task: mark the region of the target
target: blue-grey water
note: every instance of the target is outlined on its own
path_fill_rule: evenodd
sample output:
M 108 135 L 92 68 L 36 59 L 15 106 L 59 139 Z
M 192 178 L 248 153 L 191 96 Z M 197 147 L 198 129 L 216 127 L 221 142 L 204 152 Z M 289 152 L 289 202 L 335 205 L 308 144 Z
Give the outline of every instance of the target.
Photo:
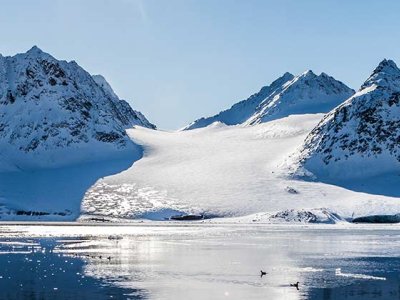
M 370 226 L 355 226 L 319 225 L 312 226 L 232 225 L 213 225 L 207 224 L 179 225 L 155 223 L 119 226 L 63 224 L 0 225 L 0 299 L 400 299 L 400 227 L 396 225 Z M 289 285 L 299 281 L 299 290 Z M 267 275 L 260 277 L 261 268 Z

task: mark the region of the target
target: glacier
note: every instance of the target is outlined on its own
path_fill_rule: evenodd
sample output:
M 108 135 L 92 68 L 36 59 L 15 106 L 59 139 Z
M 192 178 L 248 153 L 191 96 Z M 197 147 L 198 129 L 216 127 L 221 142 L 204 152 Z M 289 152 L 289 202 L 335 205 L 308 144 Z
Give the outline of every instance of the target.
M 357 93 L 342 83 L 323 73 L 319 75 L 307 71 L 297 76 L 287 73 L 248 99 L 234 105 L 231 109 L 197 123 L 186 130 L 171 131 L 159 130 L 139 112 L 132 109 L 126 101 L 119 98 L 103 76 L 89 74 L 76 63 L 60 61 L 35 47 L 27 52 L 11 57 L 0 57 L 0 135 L 0 220 L 78 220 L 82 222 L 124 222 L 150 220 L 164 220 L 176 214 L 197 214 L 209 218 L 199 222 L 224 223 L 278 223 L 282 222 L 338 224 L 372 215 L 396 215 L 400 209 L 398 175 L 394 172 L 387 176 L 372 172 L 385 166 L 376 152 L 378 144 L 385 147 L 381 154 L 390 155 L 393 163 L 388 164 L 397 170 L 396 158 L 398 146 L 392 138 L 397 129 L 385 129 L 398 115 L 396 95 L 399 84 L 399 71 L 393 61 L 383 61 Z M 332 145 L 340 160 L 335 157 L 328 159 L 330 165 L 345 162 L 339 168 L 329 167 L 327 171 L 348 169 L 344 175 L 357 172 L 352 159 L 340 145 L 347 141 L 337 133 L 355 131 L 354 123 L 362 120 L 375 128 L 359 107 L 360 104 L 377 108 L 383 128 L 393 134 L 371 142 L 364 154 L 353 156 L 375 162 L 376 168 L 371 168 L 362 176 L 348 180 L 341 174 L 333 181 L 326 180 L 306 163 L 314 159 L 320 159 L 325 151 L 324 145 Z M 353 113 L 343 116 L 345 110 Z M 319 142 L 330 139 L 328 144 Z

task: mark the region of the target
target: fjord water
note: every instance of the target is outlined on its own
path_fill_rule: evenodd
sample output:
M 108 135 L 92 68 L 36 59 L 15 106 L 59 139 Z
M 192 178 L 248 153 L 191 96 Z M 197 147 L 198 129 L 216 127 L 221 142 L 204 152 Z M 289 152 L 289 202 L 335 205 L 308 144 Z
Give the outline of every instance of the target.
M 7 299 L 395 299 L 399 299 L 400 259 L 400 233 L 398 226 L 322 225 L 305 226 L 293 225 L 189 224 L 157 223 L 122 225 L 46 224 L 16 225 L 0 224 L 0 299 Z M 300 281 L 299 290 L 288 284 Z M 261 268 L 267 275 L 260 277 Z

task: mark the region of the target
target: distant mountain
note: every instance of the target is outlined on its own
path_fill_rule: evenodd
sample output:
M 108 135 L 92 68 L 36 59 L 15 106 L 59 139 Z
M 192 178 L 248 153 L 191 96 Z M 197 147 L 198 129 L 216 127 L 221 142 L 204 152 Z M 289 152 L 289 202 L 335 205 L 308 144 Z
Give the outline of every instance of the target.
M 227 125 L 235 125 L 243 123 L 251 117 L 257 110 L 258 105 L 275 91 L 279 89 L 287 82 L 291 81 L 294 77 L 291 73 L 286 73 L 277 79 L 272 83 L 268 86 L 264 86 L 258 93 L 254 94 L 247 99 L 239 102 L 235 104 L 229 109 L 225 110 L 214 116 L 206 118 L 201 118 L 193 122 L 183 129 L 186 130 L 198 128 L 205 127 L 215 122 L 221 122 Z
M 126 101 L 120 100 L 102 76 L 93 77 L 75 62 L 59 61 L 35 46 L 27 52 L 10 57 L 0 56 L 0 146 L 2 150 L 0 154 L 0 171 L 5 171 L 43 167 L 55 167 L 72 163 L 109 158 L 124 152 L 135 151 L 136 147 L 126 134 L 125 129 L 137 125 L 152 128 L 156 128 L 142 114 L 133 110 Z
M 286 73 L 281 77 L 276 80 L 269 86 L 265 86 L 258 93 L 253 95 L 249 98 L 234 105 L 231 108 L 211 117 L 198 119 L 184 128 L 186 130 L 204 127 L 216 122 L 221 122 L 230 125 L 244 124 L 245 125 L 252 125 L 277 119 L 295 114 L 320 113 L 326 113 L 354 94 L 354 91 L 341 82 L 323 73 L 318 76 L 309 70 L 295 77 L 291 73 Z
M 350 98 L 341 105 L 328 113 L 318 125 L 308 136 L 300 152 L 300 162 L 305 169 L 320 177 L 341 178 L 371 176 L 389 172 L 400 172 L 400 70 L 393 61 L 384 59 L 377 67 L 355 95 Z

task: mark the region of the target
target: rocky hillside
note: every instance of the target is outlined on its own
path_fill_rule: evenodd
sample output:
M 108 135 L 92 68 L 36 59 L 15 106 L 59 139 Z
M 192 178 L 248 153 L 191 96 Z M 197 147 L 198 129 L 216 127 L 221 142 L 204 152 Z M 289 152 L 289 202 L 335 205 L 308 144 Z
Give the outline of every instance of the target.
M 400 172 L 400 70 L 393 61 L 384 59 L 378 66 L 356 94 L 326 115 L 316 128 L 309 134 L 300 153 L 300 163 L 307 170 L 320 177 L 343 178 L 371 176 L 389 172 Z
M 253 125 L 297 114 L 320 113 L 326 113 L 354 94 L 354 91 L 341 82 L 323 73 L 317 75 L 309 70 L 295 77 L 291 73 L 286 73 L 275 81 L 269 86 L 265 86 L 255 95 L 234 105 L 229 109 L 209 118 L 202 118 L 193 122 L 184 128 L 185 130 L 198 128 L 207 126 L 217 121 L 230 125 L 244 124 L 245 125 Z
M 143 115 L 133 110 L 128 103 L 118 98 L 103 78 L 99 76 L 93 77 L 75 62 L 60 61 L 36 47 L 32 47 L 28 52 L 9 57 L 0 56 L 0 146 L 2 150 L 0 154 L 0 171 L 6 171 L 47 167 L 56 167 L 80 162 L 111 158 L 115 155 L 138 150 L 126 134 L 125 129 L 137 125 L 154 128 Z

